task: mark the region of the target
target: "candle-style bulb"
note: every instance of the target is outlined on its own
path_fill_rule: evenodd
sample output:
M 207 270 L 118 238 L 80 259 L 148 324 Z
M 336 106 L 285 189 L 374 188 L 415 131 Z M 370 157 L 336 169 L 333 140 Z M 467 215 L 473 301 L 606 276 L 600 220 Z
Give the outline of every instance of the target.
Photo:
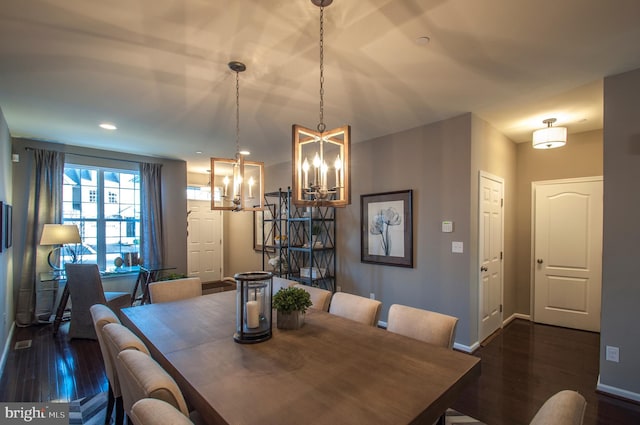
M 313 162 L 314 167 L 319 168 L 321 165 L 321 161 L 318 153 L 316 151 L 315 156 Z
M 306 156 L 302 165 L 302 170 L 307 173 L 310 167 L 307 157 L 306 159 Z

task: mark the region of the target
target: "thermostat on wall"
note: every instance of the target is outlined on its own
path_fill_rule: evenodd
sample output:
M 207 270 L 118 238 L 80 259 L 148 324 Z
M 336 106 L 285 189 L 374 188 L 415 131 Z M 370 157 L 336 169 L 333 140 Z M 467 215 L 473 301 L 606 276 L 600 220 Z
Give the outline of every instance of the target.
M 449 233 L 453 232 L 453 222 L 451 221 L 443 221 L 442 224 L 442 232 L 445 233 Z

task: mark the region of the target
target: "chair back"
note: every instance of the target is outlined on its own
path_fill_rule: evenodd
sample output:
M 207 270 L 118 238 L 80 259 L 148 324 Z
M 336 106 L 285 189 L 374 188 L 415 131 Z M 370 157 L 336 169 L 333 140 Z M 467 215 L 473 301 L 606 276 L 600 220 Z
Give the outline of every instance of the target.
M 171 376 L 149 355 L 135 350 L 124 350 L 118 355 L 116 364 L 121 385 L 124 409 L 130 416 L 134 404 L 139 400 L 146 398 L 154 398 L 165 401 L 180 411 L 183 415 L 188 416 L 189 412 L 183 396 L 178 386 Z
M 97 264 L 75 264 L 65 263 L 66 281 L 72 304 L 72 310 L 71 319 L 69 327 L 69 338 L 78 338 L 97 339 L 97 335 L 93 323 L 90 311 L 90 307 L 95 304 L 107 304 L 103 289 L 102 283 Z
M 586 401 L 584 397 L 576 391 L 568 390 L 564 390 L 555 394 L 545 401 L 530 423 L 530 425 L 582 425 L 586 406 Z
M 382 305 L 380 301 L 371 299 L 356 295 L 343 292 L 336 292 L 332 297 L 329 309 L 329 313 L 362 323 L 371 326 L 377 326 Z
M 202 295 L 202 283 L 199 277 L 193 277 L 189 278 L 186 278 L 162 281 L 160 281 L 149 283 L 149 292 L 151 303 L 162 303 L 197 297 Z
M 120 379 L 116 366 L 118 354 L 124 350 L 134 350 L 149 354 L 149 351 L 144 343 L 131 331 L 126 327 L 118 323 L 107 323 L 102 328 L 102 337 L 107 349 L 107 353 L 114 372 L 113 377 L 112 388 L 114 393 L 114 397 L 119 397 L 122 395 Z
M 393 304 L 389 310 L 387 325 L 387 330 L 396 333 L 443 347 L 451 349 L 453 346 L 458 318 L 431 311 L 411 307 L 398 304 Z
M 136 402 L 133 406 L 129 417 L 132 421 L 134 425 L 193 425 L 193 422 L 182 413 L 170 404 L 162 400 L 151 398 L 145 398 Z
M 274 296 L 280 289 L 288 288 L 287 287 L 293 286 L 298 283 L 297 282 L 289 279 L 283 278 L 277 276 L 273 276 L 272 281 L 272 288 Z
M 312 304 L 312 308 L 327 312 L 331 301 L 332 293 L 331 291 L 323 289 L 302 284 L 295 284 L 294 287 L 303 289 L 309 293 L 311 300 Z
M 116 388 L 117 379 L 115 369 L 115 364 L 112 359 L 107 344 L 104 339 L 103 332 L 103 327 L 107 324 L 112 323 L 121 324 L 120 320 L 114 312 L 104 304 L 96 304 L 90 307 L 90 311 L 97 336 L 105 367 L 106 374 L 115 397 L 120 397 L 119 388 Z

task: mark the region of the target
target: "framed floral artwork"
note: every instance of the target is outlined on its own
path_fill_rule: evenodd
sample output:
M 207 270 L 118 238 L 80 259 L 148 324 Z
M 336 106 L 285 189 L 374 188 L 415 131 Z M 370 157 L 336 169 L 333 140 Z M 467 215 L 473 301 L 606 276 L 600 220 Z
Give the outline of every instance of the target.
M 402 267 L 413 267 L 413 245 L 412 190 L 399 191 L 361 195 L 361 262 Z

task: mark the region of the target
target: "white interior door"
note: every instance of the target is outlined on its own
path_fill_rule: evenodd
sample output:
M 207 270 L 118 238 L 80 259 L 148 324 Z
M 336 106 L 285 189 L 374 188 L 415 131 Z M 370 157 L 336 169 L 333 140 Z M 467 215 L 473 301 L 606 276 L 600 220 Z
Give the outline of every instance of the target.
M 502 326 L 502 278 L 503 272 L 502 268 L 503 238 L 503 179 L 481 172 L 480 176 L 479 229 L 479 262 L 480 266 L 479 285 L 480 341 L 485 339 Z
M 187 239 L 188 255 L 188 275 L 191 277 L 200 277 L 202 282 L 221 281 L 222 271 L 222 211 L 211 211 L 209 201 L 192 200 L 188 200 L 188 235 Z
M 603 198 L 602 177 L 593 178 L 534 183 L 534 238 L 533 258 L 534 292 L 534 321 L 542 323 L 592 331 L 600 331 Z

